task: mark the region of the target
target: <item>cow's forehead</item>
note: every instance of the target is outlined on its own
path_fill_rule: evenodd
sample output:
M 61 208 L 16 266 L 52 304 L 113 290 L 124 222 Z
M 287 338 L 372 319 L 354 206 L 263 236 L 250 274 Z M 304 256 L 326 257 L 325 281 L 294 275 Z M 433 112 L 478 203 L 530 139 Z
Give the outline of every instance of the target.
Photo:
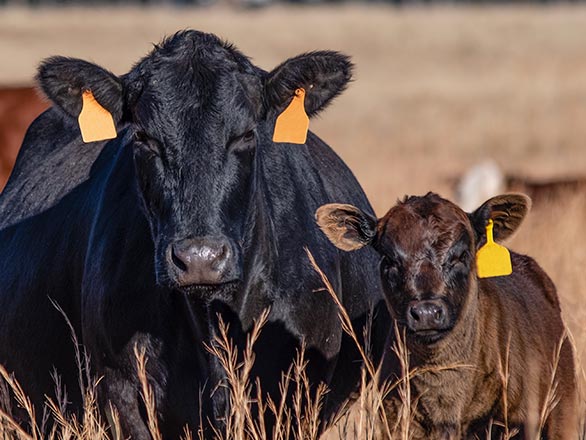
M 260 71 L 243 55 L 234 47 L 219 40 L 216 36 L 195 31 L 186 31 L 166 40 L 135 66 L 128 78 L 135 78 L 140 84 L 141 90 L 138 106 L 146 106 L 143 112 L 163 117 L 167 116 L 177 118 L 177 113 L 193 114 L 198 112 L 221 113 L 228 109 L 235 111 L 255 111 L 261 100 L 261 84 Z
M 151 135 L 165 142 L 180 144 L 182 140 L 193 144 L 196 138 L 227 139 L 249 130 L 262 111 L 262 71 L 256 67 L 236 49 L 212 35 L 189 31 L 175 36 L 165 41 L 140 62 L 128 76 L 128 82 L 136 81 L 139 89 L 133 109 L 135 122 Z
M 204 67 L 208 70 L 217 74 L 226 71 L 240 70 L 244 72 L 253 73 L 256 69 L 249 60 L 234 46 L 221 40 L 214 35 L 195 31 L 184 31 L 164 40 L 161 44 L 157 45 L 137 66 L 140 69 L 146 69 L 156 74 L 171 67 L 188 69 L 182 73 L 188 74 L 188 70 Z
M 380 247 L 383 251 L 392 251 L 411 256 L 418 257 L 427 254 L 433 249 L 433 254 L 443 254 L 465 233 L 471 233 L 471 227 L 466 214 L 454 204 L 433 194 L 422 197 L 409 197 L 394 207 L 380 220 L 378 230 Z

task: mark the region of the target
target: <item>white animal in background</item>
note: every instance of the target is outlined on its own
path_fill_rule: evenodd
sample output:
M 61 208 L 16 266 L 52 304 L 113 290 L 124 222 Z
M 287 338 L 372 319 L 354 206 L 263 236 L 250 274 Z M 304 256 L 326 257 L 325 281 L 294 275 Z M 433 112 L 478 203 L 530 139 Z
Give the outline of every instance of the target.
M 472 167 L 456 182 L 454 190 L 454 201 L 468 213 L 485 200 L 496 195 L 507 192 L 521 192 L 530 196 L 533 201 L 533 207 L 538 206 L 545 202 L 560 200 L 572 196 L 586 197 L 586 175 L 542 180 L 504 173 L 494 160 L 490 159 L 482 162 Z

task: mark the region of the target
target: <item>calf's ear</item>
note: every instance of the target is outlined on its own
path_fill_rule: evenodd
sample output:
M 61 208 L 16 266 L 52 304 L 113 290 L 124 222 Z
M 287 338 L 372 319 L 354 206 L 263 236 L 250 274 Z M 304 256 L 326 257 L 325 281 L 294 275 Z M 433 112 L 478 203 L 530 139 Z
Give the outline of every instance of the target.
M 376 219 L 352 205 L 344 204 L 326 204 L 317 209 L 315 214 L 316 220 L 319 226 L 333 244 L 340 249 L 347 251 L 357 250 L 369 244 L 372 244 L 376 236 Z
M 531 207 L 531 199 L 527 196 L 523 194 L 506 194 L 492 197 L 484 203 L 470 215 L 470 219 L 478 239 L 486 235 L 486 226 L 489 219 L 493 219 L 493 237 L 496 242 L 502 242 L 511 236 L 520 226 Z
M 56 56 L 44 60 L 39 66 L 36 80 L 46 96 L 58 107 L 68 115 L 74 118 L 78 117 L 82 108 L 82 93 L 90 90 L 98 103 L 112 114 L 114 121 L 119 122 L 122 117 L 123 109 L 123 88 L 121 80 L 114 74 L 92 63 L 79 59 Z
M 323 109 L 338 95 L 345 90 L 352 76 L 353 65 L 349 57 L 334 51 L 317 51 L 300 55 L 289 59 L 270 72 L 265 83 L 265 97 L 270 113 L 279 114 L 288 105 L 295 94 L 296 89 L 301 88 L 305 90 L 305 110 L 309 117 L 313 116 Z

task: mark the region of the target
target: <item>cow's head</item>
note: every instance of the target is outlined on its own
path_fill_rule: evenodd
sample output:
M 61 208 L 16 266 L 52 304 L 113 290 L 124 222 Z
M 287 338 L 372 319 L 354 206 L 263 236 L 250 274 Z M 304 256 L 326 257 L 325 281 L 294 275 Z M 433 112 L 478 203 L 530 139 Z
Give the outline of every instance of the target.
M 38 80 L 45 94 L 69 117 L 77 118 L 81 110 L 83 91 L 90 90 L 98 102 L 112 114 L 118 127 L 128 126 L 133 136 L 125 147 L 133 150 L 137 182 L 156 248 L 155 262 L 158 282 L 172 287 L 199 286 L 214 287 L 236 282 L 242 278 L 242 254 L 252 198 L 255 188 L 258 152 L 264 148 L 279 148 L 271 140 L 276 118 L 289 103 L 298 87 L 306 90 L 305 108 L 309 116 L 316 114 L 344 89 L 350 79 L 352 66 L 347 57 L 334 52 L 313 52 L 289 59 L 269 73 L 256 67 L 236 49 L 213 35 L 192 31 L 183 31 L 164 41 L 125 75 L 118 77 L 98 66 L 81 60 L 58 57 L 48 59 L 40 66 Z
M 519 227 L 530 206 L 530 199 L 526 196 L 518 194 L 501 195 L 490 199 L 472 213 L 467 214 L 454 204 L 434 194 L 430 193 L 423 197 L 408 197 L 389 210 L 387 214 L 378 221 L 352 205 L 330 204 L 320 207 L 316 213 L 317 222 L 333 244 L 347 252 L 371 244 L 381 255 L 380 272 L 387 302 L 400 327 L 407 329 L 409 334 L 419 342 L 431 343 L 440 339 L 452 329 L 465 312 L 470 298 L 476 290 L 475 252 L 486 240 L 485 226 L 490 218 L 494 223 L 494 239 L 498 242 L 507 238 Z

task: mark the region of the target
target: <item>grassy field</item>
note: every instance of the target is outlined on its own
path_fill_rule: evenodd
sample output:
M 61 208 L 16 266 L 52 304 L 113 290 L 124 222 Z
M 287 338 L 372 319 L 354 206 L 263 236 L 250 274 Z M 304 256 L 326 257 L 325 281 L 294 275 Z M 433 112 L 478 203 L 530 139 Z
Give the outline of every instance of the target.
M 161 37 L 187 27 L 215 33 L 233 42 L 259 65 L 269 69 L 290 56 L 313 49 L 335 49 L 350 54 L 356 63 L 355 83 L 319 119 L 312 122 L 312 129 L 334 147 L 356 174 L 380 216 L 403 194 L 421 194 L 431 190 L 452 197 L 451 181 L 472 165 L 486 158 L 494 158 L 507 172 L 543 179 L 586 174 L 586 20 L 586 6 L 518 7 L 444 7 L 394 9 L 379 5 L 345 5 L 338 7 L 275 7 L 252 11 L 240 11 L 223 7 L 195 9 L 72 9 L 0 9 L 0 84 L 30 83 L 40 58 L 56 54 L 74 56 L 93 60 L 121 75 Z M 536 210 L 509 247 L 536 257 L 558 285 L 566 322 L 576 342 L 578 357 L 586 360 L 586 233 L 583 226 L 586 219 L 586 196 L 558 200 Z M 581 377 L 584 382 L 583 365 L 580 361 Z

